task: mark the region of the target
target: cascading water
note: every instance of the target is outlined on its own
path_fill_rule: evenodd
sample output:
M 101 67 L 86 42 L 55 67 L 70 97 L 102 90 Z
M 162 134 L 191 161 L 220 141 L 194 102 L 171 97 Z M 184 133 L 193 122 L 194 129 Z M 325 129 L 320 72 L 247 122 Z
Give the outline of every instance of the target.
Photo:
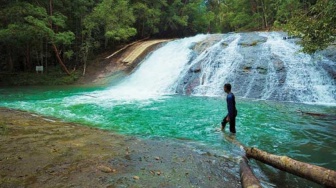
M 118 85 L 101 92 L 89 94 L 98 100 L 114 99 L 118 100 L 123 99 L 127 100 L 155 98 L 160 96 L 178 93 L 200 96 L 218 96 L 223 95 L 222 86 L 226 83 L 231 83 L 233 87 L 233 92 L 238 96 L 257 99 L 313 103 L 336 104 L 336 84 L 335 79 L 325 71 L 321 64 L 326 61 L 331 61 L 320 55 L 311 56 L 300 52 L 301 47 L 292 41 L 282 40 L 285 34 L 276 32 L 269 33 L 262 32 L 258 33 L 247 33 L 216 35 L 202 35 L 173 41 L 168 43 L 148 56 L 131 75 Z M 89 96 L 83 96 L 84 101 L 88 101 Z M 201 50 L 197 48 L 207 43 Z M 214 36 L 218 39 L 211 41 Z M 328 62 L 335 65 L 335 62 Z
M 116 86 L 111 87 L 103 91 L 91 92 L 81 97 L 76 97 L 69 99 L 65 99 L 70 103 L 76 103 L 80 102 L 85 103 L 98 103 L 102 104 L 101 101 L 109 101 L 114 100 L 113 102 L 115 105 L 115 100 L 119 101 L 128 102 L 133 100 L 137 100 L 153 98 L 167 94 L 174 94 L 176 90 L 172 88 L 176 83 L 186 65 L 195 55 L 192 49 L 196 43 L 205 39 L 207 35 L 196 35 L 198 36 L 173 41 L 160 48 L 154 52 L 142 62 L 140 66 L 131 75 Z
M 180 76 L 182 71 L 186 65 L 194 56 L 192 48 L 195 43 L 199 42 L 205 39 L 207 35 L 199 35 L 194 37 L 174 41 L 167 44 L 163 47 L 159 49 L 146 59 L 142 64 L 131 76 L 118 86 L 118 91 L 125 89 L 133 89 L 136 91 L 158 94 L 171 94 L 171 92 L 175 92 L 175 90 L 171 89 L 172 87 Z
M 240 61 L 244 58 L 238 53 L 238 44 L 240 37 L 237 33 L 236 35 L 232 35 L 227 38 L 222 40 L 213 46 L 208 49 L 202 54 L 200 56 L 192 65 L 193 66 L 196 64 L 201 62 L 201 72 L 198 86 L 194 88 L 192 94 L 197 95 L 207 95 L 205 96 L 222 95 L 222 87 L 225 81 L 230 80 L 234 73 L 230 70 L 235 70 Z M 225 51 L 222 51 L 222 44 L 227 41 L 230 42 L 227 47 Z
M 202 55 L 202 59 L 198 58 L 198 63 L 200 63 L 201 71 L 199 75 L 199 85 L 192 90 L 191 94 L 200 95 L 217 95 L 221 94 L 223 84 L 229 82 L 233 84 L 238 95 L 249 98 L 265 99 L 285 101 L 325 103 L 336 103 L 336 85 L 335 80 L 321 67 L 320 62 L 325 58 L 322 56 L 311 56 L 300 52 L 301 47 L 290 41 L 283 40 L 283 34 L 277 33 L 255 33 L 253 34 L 232 34 L 223 38 L 236 38 L 230 43 L 223 46 L 223 40 L 207 49 Z
M 280 85 L 278 79 L 274 79 L 274 67 L 268 70 L 272 70 L 270 74 L 273 75 L 273 80 L 272 78 L 268 80 L 267 84 L 272 85 L 266 92 L 267 95 L 272 90 L 278 94 L 280 100 L 290 100 L 302 102 L 309 102 L 332 103 L 336 103 L 336 87 L 335 80 L 329 76 L 327 72 L 323 69 L 319 63 L 324 57 L 320 56 L 318 57 L 298 52 L 302 49 L 298 45 L 282 40 L 282 36 L 276 33 L 270 34 L 261 33 L 261 35 L 268 37 L 268 39 L 264 46 L 269 49 L 269 53 L 280 58 L 280 60 L 284 63 L 286 71 L 286 79 L 281 87 L 276 87 Z M 267 99 L 270 97 L 264 94 L 263 98 Z

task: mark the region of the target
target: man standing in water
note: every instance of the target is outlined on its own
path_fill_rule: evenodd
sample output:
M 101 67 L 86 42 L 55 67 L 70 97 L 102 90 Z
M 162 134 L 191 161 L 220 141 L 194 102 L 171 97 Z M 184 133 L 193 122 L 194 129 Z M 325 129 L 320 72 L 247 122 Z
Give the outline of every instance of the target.
M 228 114 L 226 115 L 221 123 L 221 128 L 222 132 L 224 130 L 227 123 L 228 121 L 230 125 L 230 132 L 232 133 L 236 133 L 235 125 L 235 121 L 237 114 L 235 99 L 235 97 L 233 93 L 231 93 L 231 84 L 228 83 L 224 85 L 224 90 L 226 94 L 227 92 L 227 104 Z

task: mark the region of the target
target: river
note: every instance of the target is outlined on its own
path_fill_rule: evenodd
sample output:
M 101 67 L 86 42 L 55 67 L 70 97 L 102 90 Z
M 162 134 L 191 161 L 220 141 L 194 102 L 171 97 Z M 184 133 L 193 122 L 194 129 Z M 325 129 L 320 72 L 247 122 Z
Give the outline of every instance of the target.
M 282 41 L 282 33 L 252 33 L 251 35 L 243 34 L 235 34 L 223 35 L 221 39 L 202 51 L 194 50 L 198 43 L 205 40 L 210 35 L 203 35 L 172 41 L 150 54 L 135 70 L 132 74 L 114 85 L 97 87 L 48 87 L 4 88 L 0 89 L 0 106 L 9 108 L 18 109 L 61 119 L 68 122 L 75 122 L 87 126 L 109 130 L 121 134 L 136 136 L 143 139 L 161 139 L 165 141 L 174 141 L 188 145 L 196 150 L 206 147 L 210 153 L 237 161 L 243 153 L 242 149 L 232 144 L 229 140 L 234 139 L 247 146 L 258 148 L 277 155 L 285 155 L 301 161 L 336 170 L 336 113 L 335 80 L 327 74 L 326 70 L 317 65 L 317 61 L 331 65 L 335 63 L 320 56 L 315 57 L 300 53 L 298 45 L 293 42 Z M 253 169 L 266 187 L 318 187 L 318 185 L 251 160 Z M 238 113 L 235 137 L 230 134 L 227 127 L 224 133 L 220 131 L 220 122 L 226 114 L 226 95 L 222 90 L 222 85 L 227 82 L 233 83 L 233 91 L 236 95 Z M 252 45 L 245 41 L 252 40 Z
M 37 87 L 35 88 L 24 88 L 0 89 L 1 99 L 0 106 L 28 111 L 36 113 L 59 118 L 69 122 L 76 122 L 88 126 L 96 127 L 127 135 L 134 135 L 144 139 L 157 138 L 168 140 L 178 140 L 182 143 L 188 144 L 197 149 L 200 145 L 207 146 L 212 153 L 237 160 L 242 153 L 241 149 L 232 144 L 227 138 L 231 136 L 227 127 L 225 133 L 219 131 L 221 120 L 226 112 L 226 103 L 224 97 L 204 97 L 173 95 L 166 95 L 154 98 L 129 100 L 97 99 L 91 92 L 104 92 L 104 88 L 87 88 L 83 87 L 73 88 L 43 88 Z M 237 97 L 238 114 L 236 139 L 244 145 L 259 148 L 278 155 L 286 155 L 295 159 L 336 170 L 336 134 L 335 117 L 330 116 L 318 117 L 303 114 L 298 111 L 306 111 L 324 114 L 336 114 L 336 108 L 332 106 L 326 106 L 248 99 Z M 263 180 L 272 182 L 268 186 L 283 184 L 287 185 L 293 184 L 298 186 L 302 184 L 300 178 L 287 175 L 261 164 L 253 163 L 254 168 L 259 169 L 257 173 Z M 276 180 L 280 175 L 285 176 L 286 182 Z

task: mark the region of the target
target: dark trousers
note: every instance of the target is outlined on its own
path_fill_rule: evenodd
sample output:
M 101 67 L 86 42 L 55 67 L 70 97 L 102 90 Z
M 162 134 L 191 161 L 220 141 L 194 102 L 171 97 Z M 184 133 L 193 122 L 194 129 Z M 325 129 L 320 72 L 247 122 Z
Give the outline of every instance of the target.
M 235 133 L 236 133 L 235 125 L 236 123 L 236 117 L 231 118 L 230 116 L 229 126 L 230 124 L 230 132 Z M 221 121 L 222 129 L 224 130 L 226 125 L 228 121 L 226 120 L 228 116 L 229 115 L 225 116 L 222 122 Z

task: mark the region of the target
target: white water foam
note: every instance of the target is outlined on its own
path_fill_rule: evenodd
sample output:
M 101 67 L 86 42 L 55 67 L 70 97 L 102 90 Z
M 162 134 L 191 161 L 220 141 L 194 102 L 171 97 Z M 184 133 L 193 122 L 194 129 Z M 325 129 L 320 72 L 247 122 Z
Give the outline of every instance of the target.
M 290 101 L 314 104 L 331 105 L 336 105 L 336 82 L 322 67 L 318 62 L 325 61 L 331 61 L 321 56 L 317 57 L 300 52 L 301 46 L 289 41 L 283 39 L 283 34 L 276 32 L 262 32 L 258 35 L 268 38 L 266 42 L 261 44 L 261 49 L 259 54 L 255 54 L 256 60 L 252 67 L 258 64 L 267 64 L 266 79 L 260 99 L 265 100 L 273 99 L 271 95 L 277 94 L 276 100 Z M 210 96 L 216 96 L 223 95 L 222 87 L 224 83 L 229 82 L 239 84 L 235 79 L 238 73 L 246 61 L 240 51 L 240 47 L 238 43 L 241 38 L 240 34 L 230 34 L 231 41 L 226 48 L 221 47 L 223 40 L 209 48 L 195 59 L 194 63 L 202 62 L 199 86 L 194 89 L 193 95 Z M 251 72 L 249 76 L 247 87 L 241 88 L 244 97 L 248 97 L 250 93 L 254 90 L 259 81 L 256 77 L 258 72 Z M 284 65 L 284 70 L 280 73 L 285 75 L 285 79 L 281 81 L 274 65 L 274 57 L 279 58 Z M 284 84 L 279 83 L 284 81 Z M 193 65 L 192 63 L 189 68 Z
M 176 92 L 170 88 L 175 84 L 181 75 L 182 72 L 188 63 L 191 58 L 193 54 L 193 50 L 191 49 L 195 43 L 199 42 L 205 39 L 207 35 L 197 35 L 197 36 L 174 41 L 170 42 L 163 47 L 157 50 L 143 62 L 139 68 L 127 79 L 123 82 L 116 88 L 112 88 L 111 91 L 118 89 L 118 92 L 123 91 L 130 91 L 128 90 L 144 93 L 151 96 L 154 95 L 171 94 Z
M 224 83 L 230 82 L 236 85 L 241 83 L 236 79 L 240 71 L 245 65 L 246 61 L 241 51 L 239 42 L 243 36 L 240 34 L 223 35 L 223 40 L 209 47 L 199 55 L 192 49 L 195 44 L 206 39 L 209 35 L 198 35 L 193 37 L 172 41 L 155 51 L 146 59 L 139 66 L 129 77 L 122 81 L 119 85 L 111 87 L 103 91 L 92 92 L 66 100 L 71 103 L 97 103 L 108 107 L 117 103 L 127 103 L 137 100 L 159 99 L 163 98 L 167 95 L 176 94 L 179 84 L 183 84 L 183 79 L 186 75 L 192 66 L 201 63 L 199 80 L 199 84 L 193 90 L 192 95 L 211 96 L 216 96 L 223 95 L 222 87 Z M 273 99 L 285 101 L 291 101 L 308 103 L 331 104 L 336 104 L 336 83 L 317 62 L 316 58 L 300 52 L 301 47 L 295 43 L 283 40 L 283 34 L 275 32 L 260 32 L 259 35 L 267 38 L 267 41 L 255 47 L 261 50 L 261 54 L 256 54 L 255 64 L 252 64 L 252 70 L 257 66 L 266 64 L 267 69 L 265 77 L 265 83 L 260 90 L 262 90 L 260 99 L 266 100 Z M 255 92 L 255 84 L 260 86 L 260 82 L 256 77 L 257 71 L 252 71 L 247 77 L 245 85 L 240 90 L 241 96 L 249 97 L 251 93 Z M 281 80 L 280 84 L 279 76 L 274 64 L 273 57 L 278 57 L 286 69 L 280 74 L 285 74 L 285 79 Z M 228 45 L 223 49 L 223 44 Z M 325 59 L 320 57 L 320 61 Z
M 208 35 L 197 35 L 197 36 L 176 40 L 166 44 L 152 53 L 148 58 L 144 60 L 136 70 L 127 78 L 118 85 L 111 87 L 106 90 L 96 92 L 86 93 L 81 96 L 77 96 L 70 99 L 64 99 L 69 103 L 97 103 L 108 106 L 115 105 L 117 101 L 124 103 L 128 103 L 135 100 L 139 100 L 156 99 L 161 98 L 165 95 L 175 94 L 175 90 L 171 88 L 177 81 L 181 75 L 181 73 L 184 69 L 193 55 L 192 47 L 197 43 L 205 39 Z
M 335 80 L 331 78 L 325 70 L 317 63 L 317 59 L 307 54 L 300 52 L 301 48 L 300 46 L 282 39 L 283 37 L 278 33 L 272 32 L 274 33 L 261 33 L 260 35 L 267 37 L 268 39 L 265 46 L 268 46 L 273 54 L 277 55 L 284 63 L 287 72 L 286 75 L 286 80 L 283 87 L 278 92 L 285 96 L 295 96 L 297 102 L 314 103 L 323 104 L 327 103 L 332 104 L 336 104 L 336 100 L 334 95 L 336 92 L 336 85 Z M 277 85 L 278 80 L 274 78 L 275 76 L 274 69 L 270 68 L 269 78 L 267 82 L 268 88 L 262 98 L 267 99 L 269 94 L 275 89 L 273 86 Z
M 201 67 L 200 81 L 199 85 L 194 90 L 193 95 L 212 96 L 217 96 L 223 94 L 223 90 L 222 88 L 224 84 L 235 72 L 231 71 L 236 69 L 239 63 L 238 62 L 242 61 L 243 57 L 238 53 L 239 49 L 238 43 L 240 38 L 241 38 L 239 34 L 234 34 L 224 39 L 219 42 L 211 47 L 210 47 L 198 57 L 190 67 L 194 64 L 198 63 L 200 61 L 202 62 Z M 232 41 L 228 45 L 224 51 L 222 46 L 224 41 Z

